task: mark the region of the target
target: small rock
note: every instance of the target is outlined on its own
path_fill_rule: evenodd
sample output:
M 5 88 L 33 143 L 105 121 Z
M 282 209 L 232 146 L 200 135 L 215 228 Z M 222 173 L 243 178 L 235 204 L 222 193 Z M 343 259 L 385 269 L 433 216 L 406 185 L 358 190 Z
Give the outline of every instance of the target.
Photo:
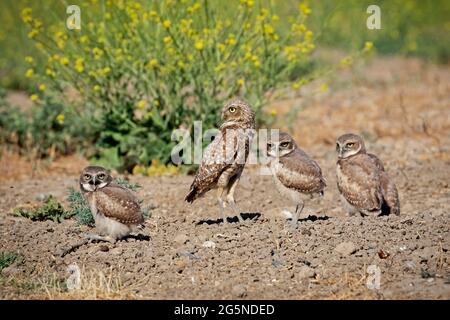
M 206 241 L 201 245 L 206 248 L 210 248 L 215 249 L 216 245 L 215 242 L 211 241 L 207 240 L 209 241 Z
M 316 274 L 316 273 L 313 268 L 312 268 L 308 266 L 302 266 L 299 271 L 298 273 L 298 277 L 301 279 L 313 278 Z
M 343 256 L 349 256 L 357 251 L 357 249 L 354 243 L 352 242 L 343 242 L 336 246 L 335 251 L 336 252 Z
M 173 241 L 179 244 L 183 244 L 187 243 L 189 239 L 187 235 L 183 234 L 178 234 L 174 239 Z
M 120 248 L 116 248 L 118 247 L 111 249 L 110 252 L 112 255 L 121 255 L 122 253 L 122 249 Z
M 41 202 L 45 202 L 50 198 L 51 194 L 47 193 L 39 193 L 37 194 L 36 194 L 35 198 L 36 200 Z
M 413 261 L 409 260 L 410 261 L 406 261 L 405 264 L 405 269 L 407 270 L 414 271 L 416 269 L 416 265 Z
M 106 245 L 101 245 L 99 248 L 100 251 L 103 252 L 107 252 L 109 251 L 109 247 Z
M 246 292 L 247 290 L 245 286 L 243 285 L 235 285 L 234 287 L 233 285 L 231 292 L 234 297 L 242 298 L 246 296 Z
M 311 236 L 312 233 L 311 232 L 309 229 L 304 228 L 301 230 L 301 234 L 304 235 Z

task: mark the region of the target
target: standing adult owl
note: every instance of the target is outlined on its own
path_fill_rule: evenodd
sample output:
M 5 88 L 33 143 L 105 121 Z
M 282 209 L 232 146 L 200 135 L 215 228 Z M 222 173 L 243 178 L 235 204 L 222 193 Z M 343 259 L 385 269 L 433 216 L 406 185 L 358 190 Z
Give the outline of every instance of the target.
M 337 185 L 347 212 L 351 215 L 358 213 L 362 215 L 373 215 L 377 216 L 381 214 L 400 214 L 400 204 L 397 190 L 395 185 L 386 172 L 382 163 L 375 155 L 366 152 L 365 145 L 362 137 L 355 134 L 349 133 L 341 136 L 337 139 L 336 150 L 338 154 L 337 169 Z
M 251 139 L 255 126 L 255 116 L 250 106 L 242 100 L 236 99 L 225 104 L 221 112 L 222 124 L 218 134 L 205 150 L 201 164 L 198 170 L 188 193 L 185 199 L 189 204 L 212 189 L 217 189 L 217 200 L 222 218 L 224 223 L 228 223 L 223 209 L 227 204 L 233 209 L 241 222 L 243 220 L 235 204 L 234 196 L 234 192 L 243 170 L 249 154 Z
M 100 240 L 113 242 L 126 236 L 137 229 L 144 221 L 143 213 L 142 213 L 139 202 L 132 191 L 115 183 L 108 170 L 99 166 L 88 166 L 82 172 L 80 176 L 79 181 L 81 191 L 87 200 L 94 218 L 96 227 L 102 236 L 90 235 L 93 240 Z
M 281 194 L 290 199 L 296 204 L 295 212 L 292 218 L 292 226 L 296 227 L 299 214 L 302 212 L 306 200 L 316 196 L 322 196 L 326 183 L 319 165 L 302 150 L 297 145 L 291 136 L 285 132 L 280 132 L 277 139 L 271 139 L 267 144 L 267 152 L 270 157 L 269 165 L 276 187 Z

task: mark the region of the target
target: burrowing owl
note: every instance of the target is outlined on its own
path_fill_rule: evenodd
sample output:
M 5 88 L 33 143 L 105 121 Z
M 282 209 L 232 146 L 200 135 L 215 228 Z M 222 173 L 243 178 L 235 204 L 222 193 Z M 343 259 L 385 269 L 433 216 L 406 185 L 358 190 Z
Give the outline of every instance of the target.
M 221 115 L 223 123 L 220 127 L 220 132 L 205 150 L 202 162 L 199 168 L 185 200 L 190 203 L 213 188 L 217 188 L 217 200 L 224 223 L 228 222 L 227 221 L 224 210 L 226 204 L 232 207 L 241 222 L 242 220 L 240 213 L 236 207 L 234 197 L 234 192 L 245 165 L 249 152 L 252 134 L 255 128 L 255 116 L 250 106 L 246 103 L 240 100 L 233 100 L 223 107 Z
M 392 213 L 396 214 L 400 214 L 400 207 L 398 193 L 395 185 L 385 171 L 382 162 L 374 155 L 366 152 L 363 138 L 355 134 L 344 134 L 337 139 L 336 150 L 338 152 L 337 171 L 337 184 L 345 207 L 348 213 L 352 215 L 359 212 L 362 216 L 371 214 L 375 215 Z
M 326 187 L 326 182 L 322 175 L 320 166 L 301 149 L 299 148 L 291 136 L 285 132 L 280 132 L 278 139 L 271 139 L 267 144 L 267 152 L 270 157 L 269 165 L 277 188 L 281 194 L 290 199 L 296 204 L 296 209 L 292 219 L 292 225 L 296 227 L 299 214 L 302 212 L 306 200 L 318 195 L 322 197 L 324 188 Z
M 95 221 L 96 227 L 101 234 L 106 235 L 103 237 L 90 235 L 92 239 L 109 241 L 113 242 L 126 236 L 137 229 L 144 221 L 143 213 L 142 213 L 139 202 L 132 191 L 115 183 L 108 170 L 102 167 L 96 166 L 88 166 L 82 172 L 79 181 L 81 190 L 88 202 Z

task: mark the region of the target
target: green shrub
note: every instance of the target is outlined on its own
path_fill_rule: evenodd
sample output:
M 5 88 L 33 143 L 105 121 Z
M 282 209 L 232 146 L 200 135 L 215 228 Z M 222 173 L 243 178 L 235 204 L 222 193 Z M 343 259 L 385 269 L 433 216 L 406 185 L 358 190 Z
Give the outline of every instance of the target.
M 13 253 L 5 252 L 1 252 L 0 255 L 0 272 L 5 268 L 6 268 L 14 263 L 19 257 L 17 254 Z
M 48 62 L 43 66 L 28 58 L 30 65 L 27 75 L 37 83 L 44 84 L 46 89 L 40 96 L 49 94 L 65 102 L 67 90 L 73 89 L 77 91 L 78 104 L 96 112 L 95 132 L 96 160 L 111 167 L 131 171 L 136 164 L 148 165 L 155 159 L 164 164 L 170 162 L 170 153 L 176 142 L 171 140 L 172 130 L 180 128 L 192 129 L 194 121 L 201 120 L 205 129 L 217 126 L 224 101 L 238 95 L 247 99 L 257 112 L 258 123 L 262 124 L 274 118 L 265 116 L 264 109 L 269 93 L 278 88 L 306 83 L 307 73 L 293 78 L 293 72 L 309 62 L 309 54 L 314 47 L 312 31 L 307 27 L 307 18 L 312 11 L 305 4 L 297 5 L 288 24 L 289 28 L 279 26 L 280 18 L 267 2 L 247 0 L 226 2 L 210 1 L 197 2 L 189 0 L 175 1 L 106 1 L 82 2 L 82 30 L 69 30 L 64 26 L 65 20 L 48 26 L 42 19 L 42 12 L 34 13 L 30 7 L 22 9 L 22 17 L 28 26 L 29 35 L 39 48 Z M 66 122 L 72 121 L 66 114 Z
M 69 219 L 72 215 L 70 212 L 66 212 L 61 204 L 52 196 L 50 196 L 43 205 L 38 206 L 24 207 L 19 207 L 14 209 L 14 214 L 30 219 L 34 221 L 38 221 L 51 220 L 55 222 L 60 222 L 64 219 Z

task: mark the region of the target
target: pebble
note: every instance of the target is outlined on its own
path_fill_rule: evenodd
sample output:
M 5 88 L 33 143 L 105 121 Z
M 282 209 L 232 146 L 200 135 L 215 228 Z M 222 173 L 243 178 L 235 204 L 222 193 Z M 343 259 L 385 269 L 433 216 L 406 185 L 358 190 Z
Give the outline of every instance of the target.
M 245 286 L 243 285 L 235 285 L 234 287 L 233 285 L 231 292 L 234 297 L 241 298 L 245 297 L 247 293 L 247 290 Z
M 175 236 L 174 240 L 173 240 L 174 242 L 179 244 L 183 244 L 187 243 L 189 239 L 187 235 L 183 234 L 177 234 L 179 235 Z
M 316 273 L 313 268 L 312 268 L 308 266 L 303 266 L 299 269 L 298 273 L 298 277 L 301 279 L 313 278 L 316 274 Z
M 354 243 L 352 242 L 343 242 L 336 246 L 335 251 L 343 256 L 349 256 L 357 251 L 357 249 Z
M 202 246 L 206 248 L 210 248 L 215 249 L 216 247 L 216 246 L 215 242 L 211 241 L 208 240 L 208 241 L 203 242 Z

